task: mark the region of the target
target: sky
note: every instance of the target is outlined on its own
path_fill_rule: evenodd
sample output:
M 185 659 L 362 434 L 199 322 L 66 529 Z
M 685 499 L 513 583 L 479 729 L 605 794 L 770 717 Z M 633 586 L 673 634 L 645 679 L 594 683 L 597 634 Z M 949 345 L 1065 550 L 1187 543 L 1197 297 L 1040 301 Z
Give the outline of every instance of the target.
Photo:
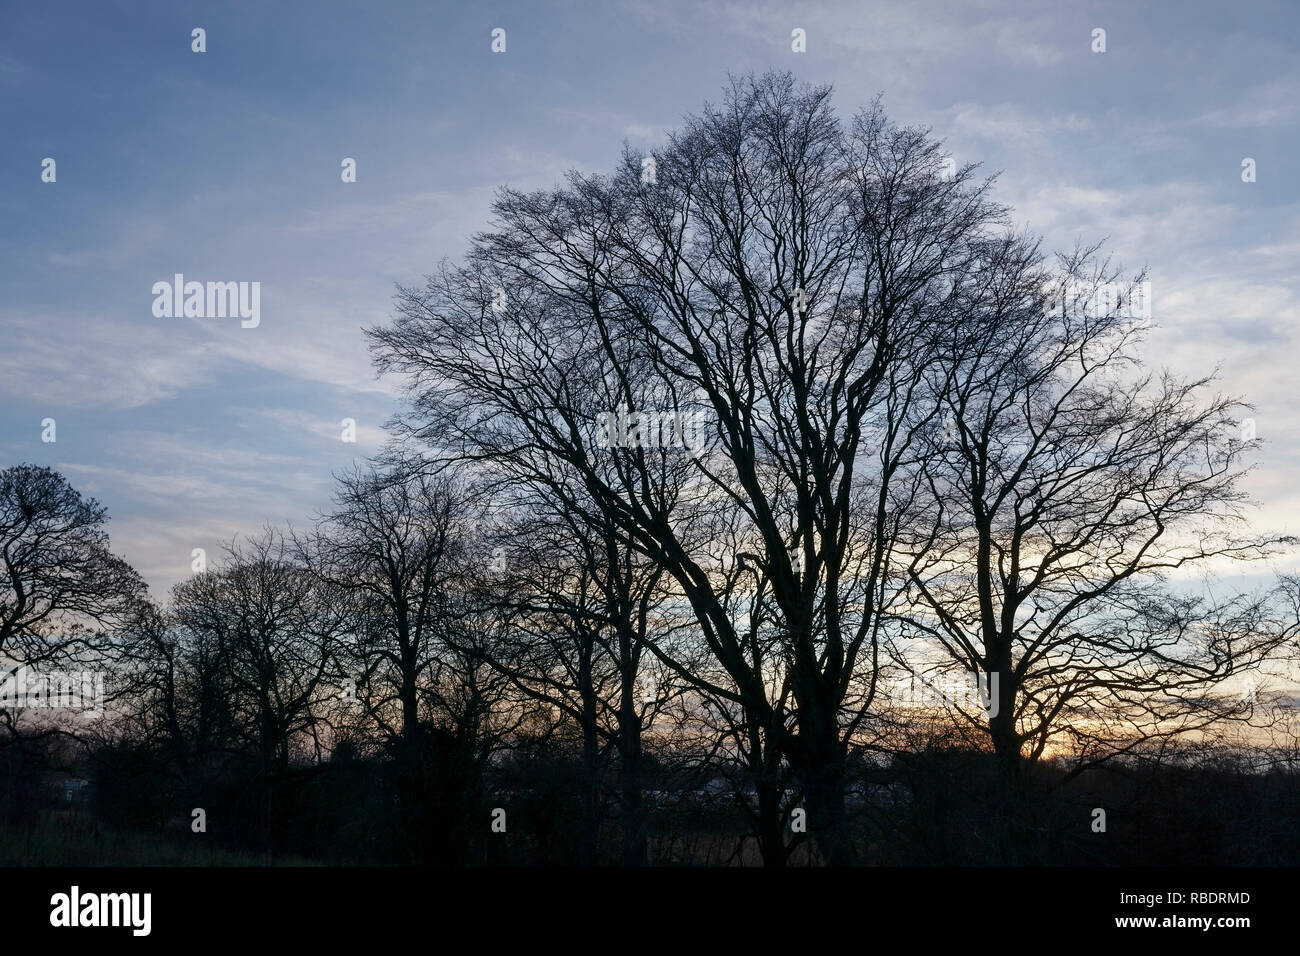
M 458 258 L 487 221 L 495 189 L 550 187 L 569 169 L 611 172 L 625 144 L 652 151 L 686 115 L 719 98 L 728 74 L 782 68 L 811 83 L 830 83 L 845 118 L 878 95 L 897 123 L 929 126 L 957 160 L 999 175 L 995 196 L 1052 250 L 1104 239 L 1116 262 L 1150 273 L 1153 309 L 1148 358 L 1189 377 L 1219 370 L 1223 391 L 1251 400 L 1263 450 L 1250 481 L 1258 528 L 1299 534 L 1300 417 L 1294 413 L 1300 300 L 1293 274 L 1300 255 L 1300 5 L 1286 2 L 1086 3 L 682 3 L 671 0 L 495 3 L 51 2 L 0 4 L 0 463 L 46 463 L 108 508 L 113 548 L 138 568 L 158 597 L 189 574 L 194 547 L 217 555 L 224 541 L 268 523 L 303 525 L 329 502 L 333 474 L 382 448 L 385 422 L 401 406 L 397 382 L 375 376 L 361 330 L 390 320 L 396 284 L 416 284 L 445 257 Z M 260 282 L 260 324 L 245 329 L 238 318 L 156 317 L 153 285 L 178 273 L 190 280 Z M 356 160 L 356 182 L 342 182 L 343 159 Z M 356 421 L 356 442 L 342 441 L 344 418 Z M 194 28 L 205 30 L 206 52 L 192 51 Z M 805 30 L 806 51 L 792 50 L 792 30 Z M 1254 159 L 1255 182 L 1242 182 L 1243 159 Z M 492 52 L 495 29 L 505 30 L 505 52 Z M 55 160 L 55 181 L 42 181 L 45 158 Z M 1105 30 L 1105 52 L 1095 52 L 1094 30 Z M 1289 556 L 1270 570 L 1300 568 Z

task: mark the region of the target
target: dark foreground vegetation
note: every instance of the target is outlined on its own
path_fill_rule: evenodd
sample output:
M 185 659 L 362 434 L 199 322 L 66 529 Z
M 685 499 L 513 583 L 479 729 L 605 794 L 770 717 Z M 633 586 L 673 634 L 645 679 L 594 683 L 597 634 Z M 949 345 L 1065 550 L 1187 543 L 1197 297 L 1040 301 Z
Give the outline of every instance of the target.
M 262 843 L 262 782 L 247 761 L 219 764 L 187 784 L 130 747 L 107 747 L 71 767 L 84 778 L 45 771 L 29 747 L 21 770 L 17 744 L 3 751 L 9 777 L 0 810 L 0 865 L 494 865 L 567 866 L 621 863 L 622 843 L 617 808 L 603 807 L 590 859 L 576 837 L 585 829 L 574 794 L 583 788 L 581 761 L 572 748 L 538 742 L 496 768 L 465 761 L 449 740 L 416 789 L 403 782 L 393 761 L 341 754 L 275 781 L 271 849 Z M 1035 773 L 1033 796 L 1013 811 L 991 756 L 966 750 L 935 749 L 901 756 L 884 765 L 857 767 L 847 801 L 855 854 L 866 865 L 1289 866 L 1300 864 L 1300 777 L 1292 770 L 1252 771 L 1226 756 L 1176 765 L 1109 764 L 1066 783 L 1063 768 L 1046 763 Z M 720 783 L 655 760 L 646 778 L 656 788 L 646 815 L 648 862 L 654 865 L 762 865 L 751 812 Z M 813 843 L 795 841 L 787 865 L 818 865 L 822 860 Z M 207 811 L 207 833 L 193 833 L 186 807 L 202 803 Z M 490 823 L 495 807 L 507 810 L 507 832 L 492 833 Z M 86 779 L 89 792 L 68 799 L 66 780 Z M 1106 831 L 1093 831 L 1094 808 L 1108 808 Z

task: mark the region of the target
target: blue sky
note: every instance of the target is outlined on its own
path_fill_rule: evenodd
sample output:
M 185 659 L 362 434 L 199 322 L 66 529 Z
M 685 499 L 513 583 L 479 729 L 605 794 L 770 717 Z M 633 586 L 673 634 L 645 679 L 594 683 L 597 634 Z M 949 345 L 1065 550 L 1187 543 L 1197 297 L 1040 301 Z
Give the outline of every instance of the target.
M 1259 526 L 1298 533 L 1300 430 L 1294 396 L 1300 306 L 1293 273 L 1300 256 L 1300 8 L 1292 3 L 933 3 L 755 4 L 644 2 L 557 4 L 93 2 L 0 5 L 0 463 L 47 462 L 109 507 L 114 547 L 141 570 L 158 595 L 189 573 L 190 553 L 271 521 L 302 524 L 329 499 L 331 473 L 378 449 L 398 400 L 394 383 L 374 378 L 360 329 L 389 319 L 394 284 L 416 282 L 443 257 L 462 254 L 499 186 L 547 187 L 569 168 L 609 171 L 625 142 L 650 150 L 688 113 L 717 98 L 728 72 L 784 68 L 809 81 L 831 83 L 845 115 L 880 94 L 897 122 L 930 125 L 957 158 L 1001 173 L 996 195 L 1054 248 L 1106 237 L 1117 261 L 1149 269 L 1155 310 L 1150 357 L 1188 375 L 1221 367 L 1225 389 L 1255 402 L 1257 431 L 1268 443 L 1249 487 L 1260 501 Z M 155 318 L 151 285 L 180 271 L 193 280 L 261 282 L 261 325 L 244 330 L 237 319 Z M 342 158 L 357 159 L 357 183 L 340 182 Z M 342 418 L 357 420 L 357 443 L 340 441 Z M 191 53 L 192 28 L 206 29 L 207 53 Z M 1242 158 L 1256 159 L 1257 182 L 1241 182 Z M 807 53 L 791 52 L 792 29 L 807 31 Z M 506 29 L 506 53 L 490 51 L 492 29 Z M 57 182 L 41 182 L 43 158 L 57 160 Z M 41 442 L 43 418 L 57 420 L 57 442 Z M 1096 27 L 1106 29 L 1106 53 L 1090 49 Z

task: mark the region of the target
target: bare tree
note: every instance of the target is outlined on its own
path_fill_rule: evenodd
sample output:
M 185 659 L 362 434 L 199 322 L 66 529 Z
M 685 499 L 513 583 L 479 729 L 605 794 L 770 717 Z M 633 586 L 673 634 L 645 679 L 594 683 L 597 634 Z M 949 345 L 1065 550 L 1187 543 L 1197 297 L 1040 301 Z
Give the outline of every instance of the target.
M 828 89 L 798 89 L 788 75 L 735 81 L 722 106 L 694 119 L 655 158 L 655 177 L 643 178 L 641 157 L 632 155 L 612 180 L 572 176 L 567 188 L 540 194 L 501 193 L 495 230 L 480 236 L 465 267 L 431 276 L 425 288 L 402 291 L 396 324 L 371 332 L 380 368 L 407 374 L 415 407 L 411 428 L 445 448 L 529 479 L 562 468 L 580 476 L 592 498 L 637 549 L 664 568 L 682 591 L 731 686 L 709 685 L 709 692 L 743 703 L 774 731 L 808 798 L 810 824 L 828 861 L 845 864 L 854 858 L 844 807 L 843 772 L 851 725 L 871 704 L 871 670 L 883 629 L 882 602 L 892 600 L 895 539 L 913 497 L 901 475 L 914 452 L 904 423 L 933 355 L 934 327 L 948 317 L 952 281 L 998 214 L 964 168 L 946 182 L 940 148 L 924 131 L 890 126 L 877 106 L 843 127 L 831 112 Z M 717 572 L 681 531 L 701 502 L 720 495 L 744 511 L 779 614 L 796 718 L 788 728 L 772 720 L 768 688 L 755 674 L 717 586 Z M 600 448 L 593 417 L 611 409 L 659 408 L 708 417 L 709 443 L 666 481 L 661 448 Z
M 351 629 L 351 639 L 339 649 L 340 677 L 390 743 L 418 746 L 422 715 L 422 691 L 448 635 L 463 577 L 464 545 L 459 529 L 464 501 L 452 482 L 401 464 L 383 471 L 373 466 L 338 476 L 334 510 L 323 516 L 314 533 L 300 537 L 297 550 L 316 578 L 353 595 L 358 616 Z
M 204 572 L 175 586 L 172 599 L 178 624 L 202 654 L 221 662 L 220 671 L 206 666 L 199 673 L 220 680 L 229 687 L 229 711 L 233 730 L 258 756 L 263 780 L 262 843 L 268 856 L 273 852 L 274 795 L 278 784 L 288 776 L 296 742 L 313 737 L 318 719 L 316 710 L 331 672 L 334 648 L 352 616 L 342 592 L 322 583 L 296 562 L 283 534 L 269 528 L 257 537 L 228 545 L 224 566 Z
M 103 648 L 95 646 L 96 629 L 123 622 L 147 591 L 137 572 L 109 550 L 106 509 L 94 499 L 84 498 L 57 472 L 45 466 L 17 465 L 0 472 L 0 654 L 26 665 L 42 664 L 80 653 L 99 653 Z
M 935 388 L 943 409 L 942 422 L 925 432 L 934 452 L 924 458 L 935 524 L 912 560 L 910 575 L 923 613 L 912 615 L 908 624 L 969 677 L 987 675 L 986 705 L 957 711 L 974 724 L 982 724 L 1009 777 L 1018 781 L 1023 759 L 1036 760 L 1053 746 L 1073 751 L 1077 771 L 1161 737 L 1201 731 L 1218 720 L 1250 711 L 1238 695 L 1215 693 L 1224 680 L 1261 661 L 1294 633 L 1295 624 L 1269 616 L 1267 602 L 1242 596 L 1218 602 L 1197 595 L 1185 572 L 1200 565 L 1257 559 L 1289 540 L 1245 533 L 1241 481 L 1254 441 L 1240 438 L 1244 404 L 1212 392 L 1212 379 L 1187 381 L 1142 370 L 1135 347 L 1145 326 L 1124 303 L 1141 288 L 1141 277 L 1125 282 L 1089 249 L 1063 258 L 1058 272 L 1048 272 L 1033 241 L 1009 236 L 991 245 L 959 286 L 965 321 L 955 325 Z
M 618 800 L 623 840 L 622 857 L 624 865 L 644 865 L 649 861 L 648 810 L 644 800 L 645 734 L 673 692 L 667 671 L 658 667 L 648 647 L 650 640 L 671 641 L 675 625 L 664 612 L 667 600 L 662 570 L 626 545 L 616 525 L 585 523 L 580 513 L 536 497 L 527 513 L 516 506 L 508 537 L 508 561 L 492 579 L 496 605 L 504 617 L 503 637 L 492 656 L 492 662 L 527 697 L 559 710 L 574 721 L 582 733 L 583 790 L 581 800 L 583 827 L 580 858 L 584 864 L 596 863 L 607 750 L 617 754 Z

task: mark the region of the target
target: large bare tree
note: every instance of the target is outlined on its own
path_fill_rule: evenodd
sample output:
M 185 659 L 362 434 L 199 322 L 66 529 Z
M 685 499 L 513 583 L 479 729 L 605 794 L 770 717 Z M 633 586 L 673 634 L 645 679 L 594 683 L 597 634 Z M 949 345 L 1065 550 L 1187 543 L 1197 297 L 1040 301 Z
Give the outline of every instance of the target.
M 531 481 L 560 469 L 579 477 L 602 514 L 619 525 L 629 544 L 663 567 L 682 591 L 731 686 L 709 685 L 708 691 L 743 703 L 770 725 L 804 786 L 811 827 L 828 861 L 852 861 L 843 794 L 844 759 L 853 721 L 871 704 L 870 673 L 894 587 L 894 543 L 914 500 L 911 428 L 938 332 L 953 306 L 953 283 L 1000 215 L 965 168 L 946 178 L 940 146 L 922 130 L 897 128 L 874 106 L 844 125 L 833 115 L 827 88 L 800 89 L 788 75 L 735 80 L 721 106 L 693 119 L 654 157 L 630 156 L 613 178 L 572 176 L 567 187 L 539 194 L 501 193 L 493 229 L 479 237 L 465 264 L 430 277 L 425 288 L 402 290 L 396 323 L 372 332 L 379 367 L 407 375 L 414 406 L 410 426 L 439 447 Z M 743 510 L 779 616 L 794 702 L 792 724 L 769 721 L 771 695 L 744 652 L 743 638 L 718 591 L 718 570 L 684 530 L 705 502 L 721 497 Z M 709 440 L 686 456 L 619 429 L 621 447 L 605 448 L 595 417 L 617 409 L 704 417 Z

